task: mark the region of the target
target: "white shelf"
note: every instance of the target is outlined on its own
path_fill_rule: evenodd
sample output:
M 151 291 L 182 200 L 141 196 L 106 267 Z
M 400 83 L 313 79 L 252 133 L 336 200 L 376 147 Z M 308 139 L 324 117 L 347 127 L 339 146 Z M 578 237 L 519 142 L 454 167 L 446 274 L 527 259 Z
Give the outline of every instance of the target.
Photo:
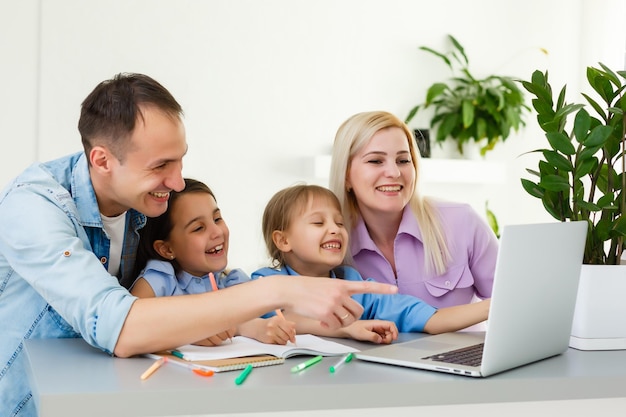
M 497 161 L 474 160 L 464 159 L 452 159 L 422 158 L 420 167 L 421 183 L 473 184 L 497 184 L 506 182 L 506 167 L 504 163 Z M 331 159 L 329 155 L 315 156 L 314 163 L 314 177 L 324 179 L 329 178 Z

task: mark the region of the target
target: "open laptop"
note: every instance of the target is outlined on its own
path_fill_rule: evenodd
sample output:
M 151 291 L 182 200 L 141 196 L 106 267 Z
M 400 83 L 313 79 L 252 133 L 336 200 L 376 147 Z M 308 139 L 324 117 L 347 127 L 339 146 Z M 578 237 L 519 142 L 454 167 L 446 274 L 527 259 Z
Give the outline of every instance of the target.
M 413 341 L 382 346 L 356 353 L 358 359 L 369 361 L 476 377 L 484 377 L 562 353 L 568 348 L 588 224 L 584 221 L 571 222 L 504 226 L 501 235 L 489 316 L 485 332 L 455 332 L 423 337 Z M 465 365 L 447 362 L 450 351 L 462 350 L 475 345 L 482 356 L 481 360 Z M 452 358 L 451 362 L 462 362 Z

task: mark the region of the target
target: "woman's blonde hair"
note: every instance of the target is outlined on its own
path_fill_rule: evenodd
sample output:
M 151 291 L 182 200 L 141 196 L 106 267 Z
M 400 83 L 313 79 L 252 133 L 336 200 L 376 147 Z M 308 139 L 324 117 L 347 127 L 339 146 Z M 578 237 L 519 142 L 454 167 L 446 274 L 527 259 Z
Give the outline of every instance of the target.
M 278 191 L 269 201 L 264 210 L 262 220 L 262 230 L 264 239 L 268 253 L 271 259 L 271 267 L 277 267 L 284 266 L 285 262 L 284 253 L 278 248 L 273 239 L 273 233 L 276 231 L 286 231 L 290 226 L 296 216 L 302 214 L 306 209 L 309 202 L 316 198 L 321 198 L 326 200 L 338 210 L 341 211 L 341 205 L 334 193 L 328 189 L 320 186 L 314 185 L 298 184 Z
M 430 199 L 421 195 L 418 190 L 420 157 L 413 135 L 407 125 L 391 113 L 380 111 L 374 111 L 355 114 L 349 118 L 339 127 L 334 140 L 329 186 L 338 198 L 341 204 L 346 228 L 351 233 L 360 216 L 355 194 L 346 190 L 346 176 L 353 158 L 371 139 L 380 130 L 394 127 L 399 128 L 404 132 L 408 143 L 412 162 L 415 172 L 416 184 L 409 204 L 419 224 L 423 240 L 426 271 L 434 271 L 439 275 L 444 273 L 450 258 L 450 254 L 436 207 Z M 353 263 L 349 253 L 346 262 Z

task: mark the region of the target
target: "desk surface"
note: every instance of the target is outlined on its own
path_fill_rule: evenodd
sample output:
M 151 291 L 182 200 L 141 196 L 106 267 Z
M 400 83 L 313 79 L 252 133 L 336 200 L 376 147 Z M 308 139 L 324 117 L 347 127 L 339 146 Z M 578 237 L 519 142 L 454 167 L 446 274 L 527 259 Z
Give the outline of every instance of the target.
M 290 373 L 290 368 L 308 357 L 289 358 L 284 364 L 254 369 L 242 385 L 236 387 L 234 380 L 240 371 L 219 373 L 211 377 L 201 377 L 180 366 L 166 364 L 147 380 L 140 380 L 140 376 L 154 360 L 141 357 L 125 359 L 111 357 L 87 344 L 81 339 L 54 339 L 50 340 L 27 340 L 26 347 L 31 366 L 29 372 L 35 396 L 39 402 L 41 416 L 84 416 L 87 411 L 90 416 L 168 416 L 181 415 L 389 407 L 558 400 L 613 398 L 626 396 L 626 351 L 579 351 L 572 349 L 561 355 L 486 378 L 479 379 L 377 364 L 354 360 L 332 375 L 328 368 L 338 360 L 334 357 L 325 358 L 322 362 L 297 374 Z M 372 348 L 371 344 L 340 340 L 361 350 Z M 415 334 L 401 334 L 400 342 L 420 337 Z

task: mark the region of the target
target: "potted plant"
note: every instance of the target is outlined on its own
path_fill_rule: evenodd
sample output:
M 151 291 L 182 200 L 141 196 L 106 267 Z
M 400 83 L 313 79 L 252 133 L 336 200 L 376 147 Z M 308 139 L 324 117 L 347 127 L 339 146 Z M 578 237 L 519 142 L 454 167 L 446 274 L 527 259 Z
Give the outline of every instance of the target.
M 525 104 L 523 92 L 512 78 L 507 76 L 491 75 L 484 78 L 477 78 L 469 70 L 469 61 L 463 47 L 452 35 L 447 35 L 453 47 L 449 52 L 442 53 L 425 46 L 419 48 L 438 57 L 450 68 L 453 76 L 446 82 L 436 82 L 428 88 L 424 102 L 412 108 L 404 121 L 408 124 L 420 110 L 433 107 L 434 111 L 430 124 L 431 129 L 436 129 L 435 141 L 440 144 L 448 138 L 454 139 L 459 152 L 463 154 L 464 145 L 474 142 L 480 145 L 480 153 L 482 157 L 500 141 L 504 141 L 509 137 L 511 130 L 516 131 L 525 124 L 522 114 L 530 108 Z
M 535 71 L 530 81 L 522 82 L 523 87 L 534 96 L 532 104 L 537 114 L 537 120 L 547 139 L 549 147 L 534 151 L 542 154 L 536 170 L 527 169 L 534 179 L 520 179 L 524 188 L 532 197 L 540 198 L 547 212 L 559 221 L 585 220 L 589 224 L 575 316 L 570 345 L 580 349 L 626 349 L 626 325 L 620 323 L 626 312 L 619 312 L 626 304 L 621 300 L 626 290 L 626 266 L 619 266 L 625 246 L 626 219 L 623 215 L 626 205 L 626 152 L 626 100 L 624 96 L 626 71 L 614 72 L 600 62 L 599 67 L 587 67 L 586 77 L 589 85 L 600 99 L 595 99 L 583 93 L 587 103 L 565 103 L 566 85 L 555 98 L 546 72 Z M 591 107 L 592 115 L 587 110 L 587 105 Z

